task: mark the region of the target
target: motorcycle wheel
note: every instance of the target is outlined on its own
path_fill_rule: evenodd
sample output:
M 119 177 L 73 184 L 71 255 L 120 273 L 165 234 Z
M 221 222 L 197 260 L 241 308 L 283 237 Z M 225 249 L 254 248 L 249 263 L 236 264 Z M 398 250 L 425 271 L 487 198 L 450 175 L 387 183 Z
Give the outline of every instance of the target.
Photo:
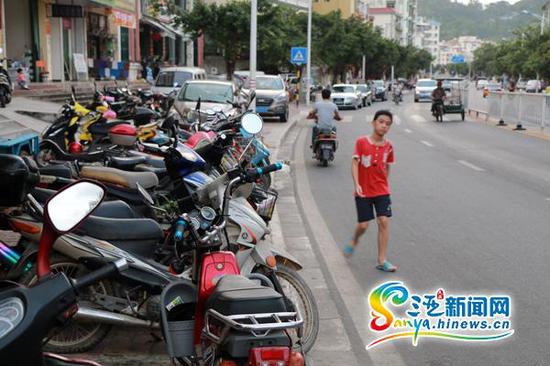
M 323 158 L 322 165 L 323 167 L 327 167 L 328 165 L 328 160 L 324 159 Z
M 112 327 L 109 325 L 92 322 L 83 322 L 73 321 L 67 326 L 60 328 L 52 329 L 52 335 L 48 343 L 44 346 L 44 350 L 48 352 L 59 353 L 79 353 L 89 351 L 101 342 L 108 334 Z M 53 274 L 61 272 L 65 273 L 69 278 L 78 278 L 87 272 L 79 263 L 60 254 L 53 254 L 50 260 L 50 265 Z M 95 296 L 106 295 L 114 296 L 112 287 L 108 281 L 101 281 L 92 285 L 80 292 L 79 300 L 79 304 L 84 304 L 93 307 L 94 305 L 90 298 Z M 31 287 L 37 282 L 36 265 L 21 278 L 21 283 L 27 286 Z
M 313 293 L 303 278 L 293 269 L 282 263 L 277 263 L 277 269 L 275 273 L 284 293 L 289 299 L 298 309 L 304 321 L 302 340 L 302 348 L 303 352 L 308 352 L 314 346 L 319 330 L 319 311 Z M 297 340 L 297 335 L 295 330 L 288 330 L 294 341 Z

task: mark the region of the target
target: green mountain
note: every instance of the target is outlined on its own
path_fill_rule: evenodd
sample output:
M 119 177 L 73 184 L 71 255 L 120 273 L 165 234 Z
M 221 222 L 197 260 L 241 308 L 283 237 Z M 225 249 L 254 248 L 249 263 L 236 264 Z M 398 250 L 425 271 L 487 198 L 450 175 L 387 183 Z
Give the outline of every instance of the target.
M 453 0 L 418 0 L 418 15 L 438 21 L 441 25 L 441 39 L 445 40 L 464 35 L 478 36 L 478 38 L 496 41 L 513 36 L 514 29 L 532 24 L 540 24 L 540 20 L 532 15 L 523 13 L 523 9 L 538 15 L 542 15 L 542 7 L 548 0 L 522 0 L 513 5 L 503 0 L 484 7 L 478 0 L 471 0 L 467 5 Z

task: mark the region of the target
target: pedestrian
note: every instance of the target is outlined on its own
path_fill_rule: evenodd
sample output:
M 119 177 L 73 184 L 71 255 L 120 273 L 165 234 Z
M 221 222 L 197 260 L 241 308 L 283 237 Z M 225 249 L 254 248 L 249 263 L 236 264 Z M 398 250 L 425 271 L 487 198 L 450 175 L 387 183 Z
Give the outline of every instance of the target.
M 22 89 L 26 90 L 30 90 L 29 86 L 28 88 L 26 77 L 24 72 L 22 68 L 18 68 L 17 71 L 17 83 Z
M 391 112 L 386 110 L 380 110 L 375 113 L 372 123 L 373 130 L 370 136 L 361 136 L 356 141 L 354 153 L 352 159 L 352 174 L 355 190 L 354 192 L 358 222 L 350 244 L 344 248 L 344 255 L 351 257 L 361 237 L 366 231 L 376 214 L 378 230 L 378 248 L 377 269 L 387 272 L 394 272 L 398 269 L 388 261 L 386 254 L 389 238 L 389 225 L 392 214 L 390 191 L 388 180 L 390 172 L 390 164 L 394 163 L 394 153 L 392 143 L 385 137 L 389 130 L 393 121 L 393 116 Z

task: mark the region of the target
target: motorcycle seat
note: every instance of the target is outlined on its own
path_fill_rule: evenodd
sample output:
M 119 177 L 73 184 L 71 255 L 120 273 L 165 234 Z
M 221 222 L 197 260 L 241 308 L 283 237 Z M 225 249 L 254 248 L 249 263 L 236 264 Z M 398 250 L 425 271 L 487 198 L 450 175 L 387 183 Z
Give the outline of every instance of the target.
M 146 164 L 137 164 L 135 168 L 136 171 L 151 172 L 155 174 L 159 177 L 166 175 L 168 169 L 164 168 L 156 167 Z
M 129 124 L 129 122 L 127 121 L 120 120 L 117 120 L 113 121 L 105 122 L 93 123 L 93 124 L 89 126 L 88 131 L 95 137 L 102 137 L 100 136 L 106 137 L 108 134 L 110 129 L 118 125 L 125 124 Z
M 212 309 L 224 315 L 250 314 L 267 313 L 275 313 L 287 311 L 283 296 L 271 288 L 259 285 L 255 282 L 243 276 L 237 275 L 225 275 L 219 280 L 217 285 L 212 294 L 206 302 L 206 309 Z
M 125 202 L 120 200 L 115 200 L 111 201 L 106 201 L 101 203 L 94 211 L 94 215 L 99 217 L 112 218 L 137 218 L 138 216 L 136 212 Z M 43 204 L 52 196 L 57 193 L 57 191 L 43 188 L 35 187 L 30 192 L 35 199 L 40 203 Z
M 96 166 L 84 166 L 81 170 L 80 175 L 81 177 L 113 184 L 128 188 L 136 189 L 138 182 L 143 188 L 147 189 L 152 188 L 158 185 L 159 181 L 156 175 L 150 172 L 130 172 L 108 167 Z
M 145 218 L 110 218 L 94 216 L 89 216 L 76 230 L 77 233 L 89 236 L 98 239 L 110 241 L 123 241 L 125 242 L 133 240 L 139 241 L 150 240 L 159 240 L 163 238 L 163 232 L 158 223 L 151 219 Z
M 74 178 L 72 169 L 67 165 L 65 164 L 50 164 L 52 165 L 48 165 L 41 167 L 38 169 L 41 175 L 46 175 L 65 178 L 70 179 Z
M 144 156 L 121 157 L 114 156 L 110 158 L 110 166 L 114 168 L 125 170 L 134 170 L 138 164 L 141 164 L 147 161 L 146 157 Z

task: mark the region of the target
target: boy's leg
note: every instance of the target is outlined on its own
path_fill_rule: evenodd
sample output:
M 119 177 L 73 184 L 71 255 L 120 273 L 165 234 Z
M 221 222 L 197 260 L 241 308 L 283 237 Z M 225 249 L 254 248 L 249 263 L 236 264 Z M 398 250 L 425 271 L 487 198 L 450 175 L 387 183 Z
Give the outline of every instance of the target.
M 358 223 L 356 226 L 351 242 L 344 250 L 344 251 L 347 256 L 351 256 L 353 253 L 353 251 L 357 245 L 361 236 L 365 233 L 369 225 L 369 223 L 374 217 L 374 208 L 372 199 L 368 198 L 356 197 L 355 198 L 357 213 Z
M 377 218 L 378 230 L 378 264 L 382 264 L 386 261 L 387 257 L 386 255 L 389 238 L 389 221 L 390 223 L 389 217 L 384 216 L 380 216 Z

